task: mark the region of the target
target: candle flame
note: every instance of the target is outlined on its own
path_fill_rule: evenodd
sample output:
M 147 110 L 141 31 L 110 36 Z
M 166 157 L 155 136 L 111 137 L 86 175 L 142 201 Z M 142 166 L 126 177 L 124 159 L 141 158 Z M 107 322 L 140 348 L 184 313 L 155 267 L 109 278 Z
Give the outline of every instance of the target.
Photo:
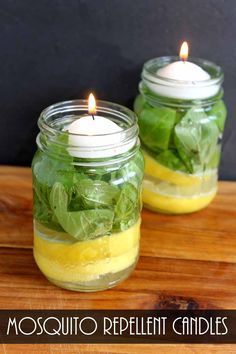
M 188 51 L 189 53 L 188 43 L 185 41 L 184 41 L 181 46 L 179 56 L 181 60 L 186 61 L 188 58 Z
M 94 96 L 91 92 L 89 95 L 88 102 L 88 110 L 89 114 L 93 114 L 92 115 L 96 114 L 96 101 Z

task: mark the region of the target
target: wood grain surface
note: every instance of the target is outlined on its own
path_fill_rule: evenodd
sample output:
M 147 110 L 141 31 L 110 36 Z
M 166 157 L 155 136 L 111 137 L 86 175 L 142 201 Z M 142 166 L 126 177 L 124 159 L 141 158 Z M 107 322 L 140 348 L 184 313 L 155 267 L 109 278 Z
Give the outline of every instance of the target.
M 0 170 L 0 309 L 124 309 L 211 308 L 236 309 L 236 182 L 220 182 L 218 195 L 211 205 L 206 209 L 195 214 L 180 216 L 172 216 L 157 214 L 144 209 L 142 215 L 142 227 L 141 254 L 139 262 L 132 276 L 114 289 L 96 293 L 77 293 L 57 288 L 50 284 L 39 271 L 33 259 L 32 252 L 32 196 L 31 173 L 29 168 L 12 167 L 2 166 Z M 0 344 L 0 353 L 38 353 L 183 353 L 236 353 L 235 346 L 231 345 L 203 346 L 197 345 L 81 345 L 6 345 Z

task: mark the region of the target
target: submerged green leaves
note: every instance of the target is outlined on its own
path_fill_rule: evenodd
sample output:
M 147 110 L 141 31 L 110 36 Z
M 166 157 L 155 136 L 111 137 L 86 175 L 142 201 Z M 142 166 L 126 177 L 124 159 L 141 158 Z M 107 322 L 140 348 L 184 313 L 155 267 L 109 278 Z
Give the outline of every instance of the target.
M 175 135 L 174 140 L 179 154 L 181 158 L 184 162 L 190 172 L 193 173 L 200 171 L 208 166 L 216 149 L 219 133 L 218 128 L 214 121 L 209 120 L 207 115 L 202 112 L 196 111 L 196 109 L 190 109 L 180 122 L 175 127 Z
M 172 130 L 174 126 L 176 113 L 175 111 L 169 108 L 161 107 L 159 108 L 148 108 L 150 109 L 144 108 L 141 112 L 139 118 L 140 135 L 141 139 L 152 151 L 156 152 L 167 149 L 169 145 Z
M 110 208 L 115 204 L 119 194 L 119 188 L 115 186 L 107 184 L 107 182 L 88 179 L 79 181 L 76 185 L 76 192 L 77 198 L 79 198 L 84 208 L 101 208 L 105 207 Z
M 37 221 L 43 225 L 49 228 L 60 231 L 64 231 L 76 239 L 80 241 L 91 239 L 101 236 L 124 230 L 131 226 L 138 220 L 140 211 L 140 191 L 143 174 L 143 166 L 144 164 L 142 154 L 138 151 L 133 158 L 112 170 L 108 169 L 92 169 L 84 167 L 74 167 L 70 160 L 64 162 L 40 152 L 36 155 L 33 162 L 34 196 L 34 216 Z
M 222 131 L 223 133 L 226 118 L 227 114 L 227 111 L 223 101 L 221 100 L 220 99 L 207 113 L 208 115 L 213 121 L 216 117 L 216 123 L 221 133 Z
M 114 211 L 114 229 L 117 230 L 122 230 L 122 231 L 128 228 L 134 224 L 137 220 L 139 214 L 140 208 L 140 202 L 138 194 L 137 196 L 137 191 L 135 187 L 130 183 L 126 183 L 122 188 L 116 205 Z
M 174 170 L 191 173 L 197 173 L 209 168 L 216 168 L 219 161 L 220 151 L 218 141 L 223 131 L 226 117 L 226 107 L 221 99 L 211 107 L 206 109 L 200 106 L 194 106 L 187 111 L 181 110 L 176 110 L 162 106 L 152 107 L 146 103 L 144 99 L 140 99 L 138 96 L 135 102 L 135 110 L 139 117 L 140 136 L 143 144 L 148 149 L 155 159 L 164 165 Z
M 108 209 L 90 210 L 72 211 L 68 211 L 68 196 L 62 184 L 56 182 L 53 187 L 51 191 L 50 198 L 50 204 L 52 209 L 56 216 L 58 221 L 64 230 L 68 233 L 75 238 L 80 241 L 88 239 L 93 239 L 99 236 L 106 234 L 111 231 L 113 222 L 114 212 Z

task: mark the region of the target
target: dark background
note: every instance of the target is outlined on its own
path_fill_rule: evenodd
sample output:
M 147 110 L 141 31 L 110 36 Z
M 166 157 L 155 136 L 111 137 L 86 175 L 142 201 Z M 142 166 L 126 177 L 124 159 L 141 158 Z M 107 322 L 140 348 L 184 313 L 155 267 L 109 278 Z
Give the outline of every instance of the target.
M 0 164 L 29 165 L 36 147 L 35 138 L 38 130 L 37 119 L 41 110 L 47 106 L 58 101 L 76 98 L 86 98 L 90 90 L 94 91 L 98 98 L 109 100 L 132 107 L 132 103 L 137 91 L 142 65 L 146 60 L 157 56 L 178 54 L 181 42 L 185 39 L 189 42 L 192 56 L 202 57 L 214 61 L 223 67 L 225 74 L 225 98 L 229 113 L 224 136 L 221 170 L 221 179 L 236 179 L 236 118 L 236 0 L 77 0 L 42 0 L 38 1 L 26 0 L 0 0 Z

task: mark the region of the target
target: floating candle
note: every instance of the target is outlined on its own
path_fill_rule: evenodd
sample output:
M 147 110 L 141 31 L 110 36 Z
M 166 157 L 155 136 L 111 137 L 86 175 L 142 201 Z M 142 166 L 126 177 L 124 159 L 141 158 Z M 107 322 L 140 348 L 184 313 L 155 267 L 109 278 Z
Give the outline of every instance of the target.
M 213 84 L 210 74 L 201 67 L 195 63 L 187 61 L 188 57 L 188 46 L 187 42 L 183 42 L 179 53 L 180 60 L 172 62 L 158 69 L 154 75 L 150 76 L 148 72 L 146 76 L 148 79 L 148 86 L 151 90 L 159 95 L 179 99 L 205 99 L 216 95 L 219 91 L 220 87 L 220 83 Z
M 111 157 L 127 151 L 135 144 L 136 140 L 134 140 L 128 144 L 123 144 L 122 141 L 124 138 L 124 130 L 117 124 L 111 120 L 102 116 L 96 114 L 96 101 L 92 93 L 91 95 L 90 93 L 88 103 L 88 112 L 90 115 L 80 117 L 71 123 L 68 129 L 69 135 L 69 143 L 70 147 L 68 150 L 72 156 L 83 158 L 102 158 Z
M 187 62 L 188 56 L 188 46 L 187 42 L 183 42 L 183 43 L 180 50 L 180 60 L 167 65 L 162 68 L 160 68 L 157 72 L 158 75 L 164 78 L 175 80 L 186 81 L 199 81 L 208 80 L 210 79 L 210 75 L 204 70 L 199 66 L 191 62 Z

